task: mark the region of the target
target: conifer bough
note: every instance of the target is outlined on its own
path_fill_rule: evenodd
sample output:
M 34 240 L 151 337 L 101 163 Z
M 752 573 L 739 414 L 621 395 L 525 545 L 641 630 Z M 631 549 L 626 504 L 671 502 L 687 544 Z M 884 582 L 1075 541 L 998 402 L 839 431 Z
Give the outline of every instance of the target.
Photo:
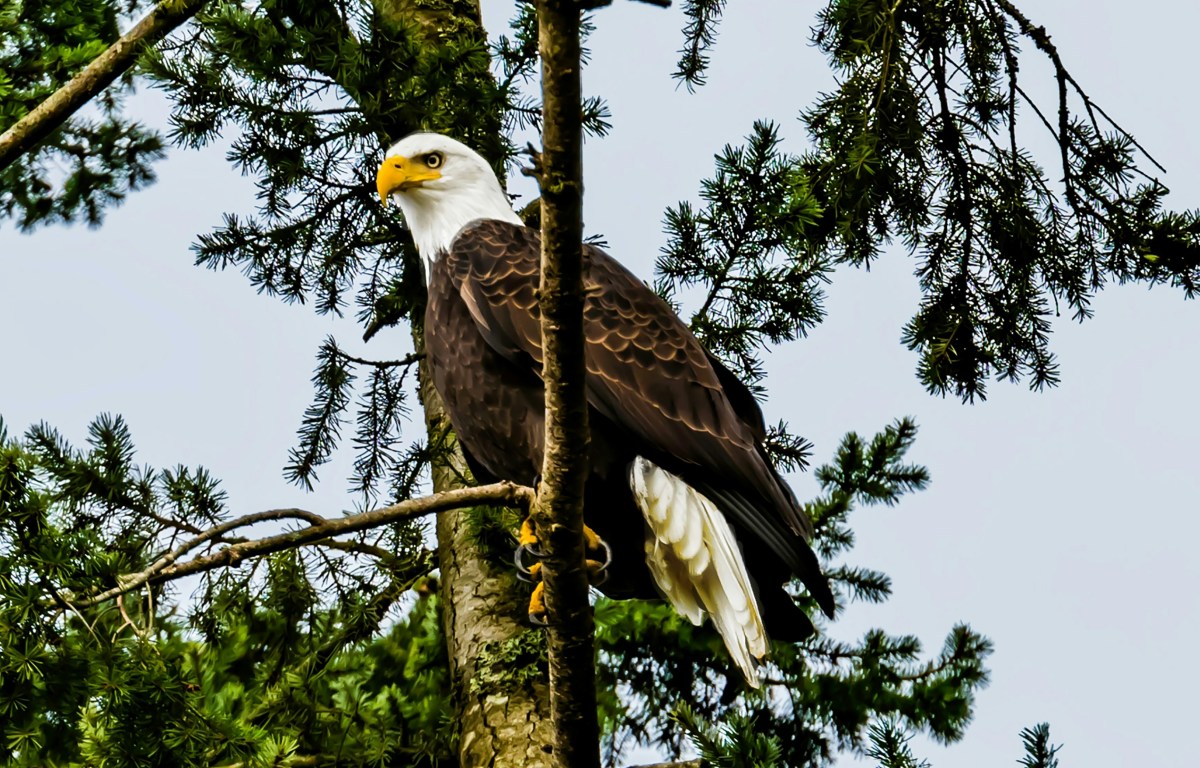
M 155 44 L 198 12 L 208 0 L 164 0 L 155 5 L 153 10 L 66 84 L 0 135 L 0 172 L 47 137 L 82 107 L 112 83 L 132 66 L 145 45 Z

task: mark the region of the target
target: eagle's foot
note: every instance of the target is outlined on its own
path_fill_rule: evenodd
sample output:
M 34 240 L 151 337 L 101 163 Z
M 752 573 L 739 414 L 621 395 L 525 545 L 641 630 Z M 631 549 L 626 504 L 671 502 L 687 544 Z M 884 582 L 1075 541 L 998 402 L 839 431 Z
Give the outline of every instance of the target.
M 522 524 L 518 536 L 518 546 L 514 553 L 514 562 L 519 580 L 537 583 L 530 599 L 528 615 L 531 623 L 537 626 L 545 626 L 547 622 L 541 559 L 544 555 L 530 519 L 526 518 Z M 608 579 L 607 569 L 611 562 L 612 552 L 609 544 L 588 527 L 584 525 L 585 551 L 585 565 L 591 586 L 600 586 Z M 527 558 L 531 558 L 535 561 L 527 565 Z
M 518 535 L 518 545 L 514 552 L 514 562 L 519 578 L 529 582 L 540 581 L 540 576 L 534 576 L 539 562 L 545 555 L 530 520 L 526 518 L 522 523 Z M 589 527 L 585 525 L 583 531 L 585 542 L 585 559 L 589 574 L 589 579 L 595 587 L 607 580 L 607 568 L 611 562 L 612 554 L 610 545 Z M 533 564 L 527 564 L 529 559 L 533 560 Z
M 522 522 L 518 536 L 518 545 L 514 552 L 514 562 L 519 580 L 530 582 L 540 581 L 540 559 L 546 554 L 541 550 L 531 522 L 528 517 Z M 527 566 L 527 557 L 535 561 Z

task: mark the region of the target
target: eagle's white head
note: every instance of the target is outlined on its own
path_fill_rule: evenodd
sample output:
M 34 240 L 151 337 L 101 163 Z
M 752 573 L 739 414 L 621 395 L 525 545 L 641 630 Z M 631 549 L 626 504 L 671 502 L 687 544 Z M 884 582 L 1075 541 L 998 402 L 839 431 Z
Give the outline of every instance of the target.
M 403 138 L 389 149 L 377 175 L 377 188 L 385 206 L 389 198 L 398 203 L 422 257 L 431 264 L 449 245 L 464 226 L 477 219 L 496 219 L 521 224 L 491 167 L 483 157 L 459 141 L 435 133 L 416 133 Z

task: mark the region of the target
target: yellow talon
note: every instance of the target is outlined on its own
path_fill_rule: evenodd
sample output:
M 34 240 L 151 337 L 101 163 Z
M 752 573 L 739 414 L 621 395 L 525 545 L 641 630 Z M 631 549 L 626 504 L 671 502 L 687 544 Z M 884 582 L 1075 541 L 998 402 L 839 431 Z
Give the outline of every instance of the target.
M 527 517 L 522 523 L 520 529 L 518 537 L 518 545 L 526 547 L 535 547 L 538 543 L 538 539 L 535 534 L 530 518 Z
M 528 611 L 529 619 L 532 624 L 543 625 L 546 623 L 546 614 L 547 610 L 544 597 L 544 582 L 538 582 L 531 594 Z
M 585 525 L 583 529 L 583 533 L 585 541 L 586 549 L 589 552 L 597 551 L 603 549 L 604 545 L 600 537 L 589 527 Z
M 521 524 L 518 534 L 518 546 L 531 547 L 536 547 L 539 542 L 530 518 L 526 517 Z M 603 551 L 605 547 L 603 540 L 589 527 L 584 525 L 583 532 L 587 552 Z

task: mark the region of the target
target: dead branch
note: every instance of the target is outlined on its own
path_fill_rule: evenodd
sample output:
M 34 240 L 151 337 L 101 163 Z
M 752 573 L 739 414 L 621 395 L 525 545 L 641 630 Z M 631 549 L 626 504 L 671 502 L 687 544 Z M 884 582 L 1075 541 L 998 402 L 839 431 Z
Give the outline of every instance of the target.
M 161 583 L 218 568 L 235 566 L 246 559 L 314 543 L 336 536 L 367 530 L 398 521 L 465 507 L 492 504 L 528 508 L 534 499 L 533 489 L 505 482 L 483 486 L 452 490 L 417 499 L 406 500 L 387 507 L 338 518 L 329 519 L 308 511 L 293 509 L 274 510 L 245 516 L 212 527 L 163 556 L 142 571 L 120 577 L 117 586 L 93 596 L 76 599 L 65 598 L 74 609 L 90 607 L 127 593 L 144 585 Z M 259 522 L 287 518 L 305 519 L 311 524 L 307 527 L 268 537 L 231 544 L 209 554 L 180 563 L 175 562 L 181 555 L 234 529 Z

